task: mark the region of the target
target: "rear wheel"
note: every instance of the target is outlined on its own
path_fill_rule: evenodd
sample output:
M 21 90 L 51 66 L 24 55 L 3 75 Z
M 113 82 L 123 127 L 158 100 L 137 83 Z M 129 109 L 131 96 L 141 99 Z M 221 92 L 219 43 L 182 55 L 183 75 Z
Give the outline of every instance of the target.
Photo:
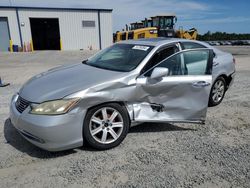
M 209 105 L 210 107 L 215 106 L 221 103 L 224 97 L 226 90 L 226 83 L 224 78 L 222 77 L 218 77 L 215 81 L 211 89 L 209 100 Z
M 104 149 L 109 149 L 114 147 L 118 145 L 123 141 L 127 134 L 129 129 L 129 118 L 125 107 L 115 103 L 109 103 L 111 104 L 106 104 L 95 107 L 89 110 L 86 116 L 83 127 L 83 135 L 88 144 L 94 148 L 103 150 Z

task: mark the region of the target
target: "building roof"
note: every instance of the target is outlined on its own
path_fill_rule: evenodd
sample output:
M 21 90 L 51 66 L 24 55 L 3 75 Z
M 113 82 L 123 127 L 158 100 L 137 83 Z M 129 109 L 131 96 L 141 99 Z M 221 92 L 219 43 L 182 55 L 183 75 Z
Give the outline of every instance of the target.
M 0 9 L 6 9 L 4 8 L 11 9 L 31 9 L 46 10 L 68 10 L 83 11 L 107 11 L 111 12 L 114 10 L 112 9 L 105 9 L 89 8 L 82 8 L 66 7 L 37 7 L 21 6 L 0 6 Z

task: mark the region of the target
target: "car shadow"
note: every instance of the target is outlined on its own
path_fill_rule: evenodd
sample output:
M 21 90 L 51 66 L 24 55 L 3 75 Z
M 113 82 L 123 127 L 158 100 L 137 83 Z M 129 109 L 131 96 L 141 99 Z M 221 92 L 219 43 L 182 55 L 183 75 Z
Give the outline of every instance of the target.
M 8 144 L 20 151 L 29 155 L 32 157 L 38 158 L 45 159 L 55 158 L 64 156 L 77 152 L 74 150 L 69 150 L 57 152 L 50 152 L 39 148 L 30 143 L 22 137 L 16 129 L 12 124 L 9 118 L 5 120 L 4 127 L 4 135 L 6 142 L 6 144 Z
M 143 123 L 130 128 L 129 134 L 130 133 L 138 133 L 153 132 L 157 132 L 174 131 L 195 131 L 195 129 L 181 127 L 173 124 L 167 123 L 155 123 L 149 122 L 151 123 Z
M 44 159 L 48 159 L 66 156 L 77 152 L 77 151 L 73 149 L 64 151 L 55 152 L 51 152 L 41 149 L 30 143 L 21 136 L 11 122 L 9 118 L 5 120 L 4 127 L 4 136 L 6 140 L 6 144 L 8 144 L 20 151 L 27 154 L 32 157 Z M 196 129 L 185 128 L 177 126 L 172 124 L 166 123 L 144 123 L 131 127 L 129 133 L 137 133 L 154 132 L 175 131 L 193 131 Z M 85 145 L 77 149 L 79 149 L 83 151 L 88 151 L 97 152 L 99 151 L 90 147 L 86 144 L 83 144 Z

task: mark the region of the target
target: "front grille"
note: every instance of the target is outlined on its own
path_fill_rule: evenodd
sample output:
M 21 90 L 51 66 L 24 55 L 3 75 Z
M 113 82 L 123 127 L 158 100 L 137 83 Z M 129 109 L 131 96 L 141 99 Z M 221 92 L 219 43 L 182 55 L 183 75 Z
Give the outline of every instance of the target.
M 30 105 L 30 102 L 24 99 L 19 96 L 15 104 L 17 110 L 21 113 Z

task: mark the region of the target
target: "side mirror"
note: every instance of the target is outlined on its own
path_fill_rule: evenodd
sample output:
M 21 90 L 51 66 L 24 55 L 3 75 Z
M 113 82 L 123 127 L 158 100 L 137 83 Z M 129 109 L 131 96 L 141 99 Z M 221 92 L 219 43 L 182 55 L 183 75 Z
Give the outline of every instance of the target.
M 89 60 L 85 59 L 87 60 L 83 60 L 82 63 L 83 64 L 87 64 L 85 63 Z
M 158 67 L 154 68 L 154 69 L 150 77 L 152 79 L 163 78 L 161 77 L 167 76 L 169 71 L 168 68 L 161 67 Z

